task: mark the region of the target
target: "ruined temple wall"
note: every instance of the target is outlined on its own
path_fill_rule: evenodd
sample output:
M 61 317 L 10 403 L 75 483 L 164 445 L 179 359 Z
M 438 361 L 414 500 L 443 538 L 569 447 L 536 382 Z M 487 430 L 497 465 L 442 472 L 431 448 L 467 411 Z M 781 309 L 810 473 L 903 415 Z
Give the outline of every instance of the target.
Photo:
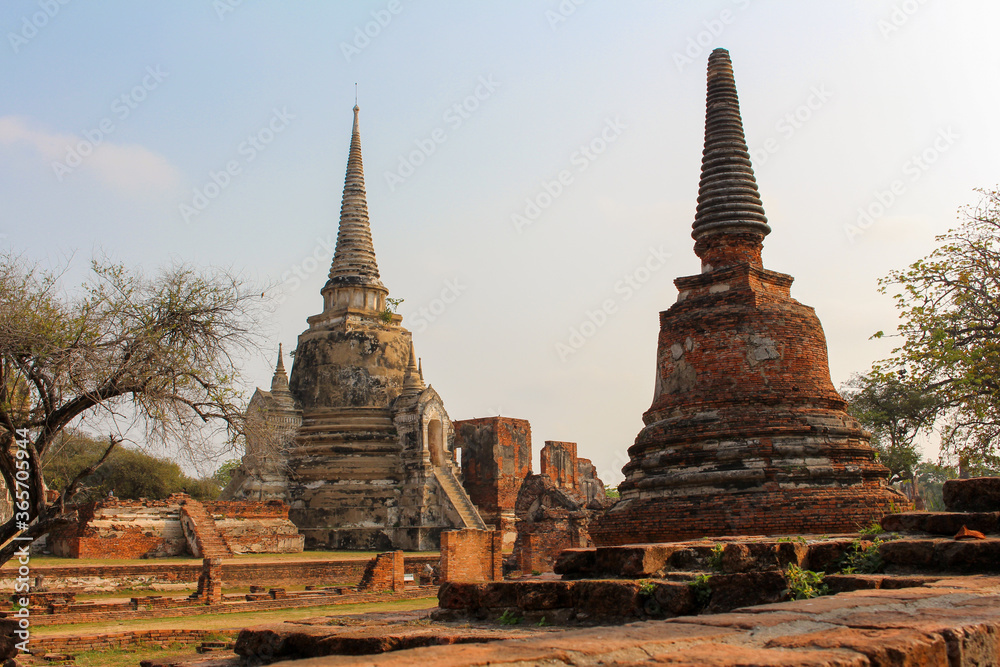
M 77 525 L 51 533 L 48 542 L 53 554 L 64 557 L 105 559 L 124 559 L 151 558 L 183 555 L 191 551 L 181 523 L 181 504 L 173 497 L 162 501 L 105 499 L 81 507 L 79 511 L 80 521 Z M 204 503 L 206 511 L 216 519 L 216 528 L 233 553 L 289 553 L 302 551 L 302 538 L 288 519 L 288 507 L 278 503 L 265 503 L 216 501 Z
M 521 483 L 531 472 L 531 440 L 530 425 L 527 420 L 499 417 L 493 417 L 455 421 L 455 447 L 462 449 L 462 470 L 465 488 L 473 502 L 482 512 L 491 513 L 513 509 Z
M 572 442 L 546 441 L 540 453 L 540 473 L 547 476 L 561 489 L 579 495 L 577 444 Z
M 527 420 L 499 417 L 494 417 L 455 421 L 455 450 L 461 449 L 462 461 L 463 486 L 477 508 L 485 523 L 502 531 L 504 547 L 512 547 L 515 536 L 515 523 L 514 508 L 518 492 L 523 481 L 531 472 L 531 438 L 530 425 Z

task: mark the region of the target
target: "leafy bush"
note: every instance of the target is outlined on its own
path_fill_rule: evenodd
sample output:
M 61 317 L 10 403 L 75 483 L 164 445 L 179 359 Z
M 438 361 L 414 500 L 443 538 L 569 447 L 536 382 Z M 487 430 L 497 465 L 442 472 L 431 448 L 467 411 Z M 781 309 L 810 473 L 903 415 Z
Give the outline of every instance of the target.
M 823 574 L 818 572 L 803 569 L 797 565 L 791 564 L 785 569 L 784 574 L 789 587 L 784 592 L 794 600 L 808 599 L 829 594 L 829 587 L 823 583 Z

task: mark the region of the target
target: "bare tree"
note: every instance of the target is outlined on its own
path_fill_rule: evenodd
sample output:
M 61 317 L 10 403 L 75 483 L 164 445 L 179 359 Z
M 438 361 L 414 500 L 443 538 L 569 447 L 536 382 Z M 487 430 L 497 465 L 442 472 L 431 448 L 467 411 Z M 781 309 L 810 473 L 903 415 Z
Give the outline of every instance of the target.
M 264 294 L 225 270 L 199 271 L 180 263 L 152 277 L 105 260 L 93 260 L 89 278 L 74 292 L 61 289 L 58 275 L 10 254 L 0 256 L 0 472 L 15 513 L 0 526 L 0 563 L 7 561 L 21 545 L 72 519 L 65 509 L 88 475 L 103 463 L 122 439 L 114 427 L 123 421 L 141 423 L 147 442 L 167 442 L 193 450 L 200 444 L 217 441 L 221 430 L 232 439 L 239 435 L 245 406 L 236 383 L 238 366 L 235 355 L 254 346 Z M 47 498 L 42 475 L 42 458 L 61 430 L 87 416 L 101 417 L 113 428 L 103 455 L 71 481 L 57 498 Z

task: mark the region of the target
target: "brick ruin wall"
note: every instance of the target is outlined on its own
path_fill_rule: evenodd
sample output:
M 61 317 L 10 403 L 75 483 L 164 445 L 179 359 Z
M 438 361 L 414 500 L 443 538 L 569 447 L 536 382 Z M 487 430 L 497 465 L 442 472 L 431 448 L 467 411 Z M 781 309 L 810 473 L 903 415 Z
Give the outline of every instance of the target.
M 441 583 L 454 581 L 473 582 L 502 581 L 502 533 L 497 530 L 462 529 L 464 530 L 446 531 L 441 534 L 440 578 Z
M 531 434 L 529 421 L 498 416 L 494 417 L 455 421 L 455 449 L 461 451 L 462 461 L 463 485 L 485 522 L 501 531 L 505 546 L 513 545 L 515 527 L 514 508 L 521 483 L 531 472 Z
M 116 559 L 152 558 L 183 555 L 190 551 L 181 522 L 181 506 L 177 499 L 132 501 L 109 498 L 78 507 L 79 518 L 78 524 L 50 533 L 47 543 L 54 555 L 73 558 Z M 290 553 L 303 551 L 302 538 L 288 518 L 288 507 L 277 501 L 262 502 L 233 502 L 218 501 L 202 503 L 207 512 L 216 518 L 216 526 L 225 542 L 234 553 Z
M 547 476 L 555 483 L 557 487 L 575 494 L 579 492 L 577 457 L 577 444 L 572 442 L 546 441 L 540 453 L 540 473 Z
M 589 531 L 589 525 L 595 515 L 603 511 L 598 505 L 588 508 L 582 497 L 560 487 L 547 475 L 538 474 L 526 479 L 518 496 L 517 511 L 517 534 L 513 554 L 518 569 L 525 574 L 536 572 L 551 572 L 558 555 L 565 549 L 593 546 Z
M 126 588 L 134 588 L 164 584 L 196 584 L 203 571 L 202 563 L 158 563 L 154 561 L 147 564 L 90 566 L 32 566 L 32 577 L 43 576 L 44 584 L 48 589 L 71 590 L 81 589 L 114 591 Z M 368 562 L 364 559 L 343 559 L 334 561 L 283 561 L 278 568 L 273 562 L 222 562 L 222 580 L 227 587 L 256 585 L 273 586 L 293 586 L 304 582 L 321 586 L 341 585 L 352 586 L 360 582 Z M 435 555 L 408 555 L 404 562 L 404 572 L 419 577 L 426 565 L 438 566 L 439 556 Z M 13 568 L 10 564 L 0 568 L 0 586 L 6 590 L 14 590 L 17 574 L 16 561 Z
M 367 564 L 359 585 L 360 590 L 369 592 L 396 591 L 404 590 L 404 585 L 405 564 L 403 551 L 398 550 L 379 554 Z

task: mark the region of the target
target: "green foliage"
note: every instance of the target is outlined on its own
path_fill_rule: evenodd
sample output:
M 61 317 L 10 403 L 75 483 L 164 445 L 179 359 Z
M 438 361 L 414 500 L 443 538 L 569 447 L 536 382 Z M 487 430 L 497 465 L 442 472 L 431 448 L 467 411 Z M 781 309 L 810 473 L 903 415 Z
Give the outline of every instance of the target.
M 511 626 L 520 624 L 522 620 L 522 617 L 518 615 L 510 609 L 506 609 L 498 619 L 499 625 L 504 625 Z
M 788 586 L 785 592 L 792 600 L 808 599 L 829 594 L 829 587 L 823 583 L 823 574 L 818 572 L 803 569 L 796 564 L 789 564 L 784 573 Z
M 879 520 L 872 520 L 868 526 L 860 528 L 858 531 L 859 534 L 866 537 L 870 537 L 879 535 L 884 532 Z
M 229 459 L 221 464 L 221 465 L 213 474 L 211 479 L 222 488 L 229 484 L 235 471 L 241 466 L 241 459 Z
M 538 622 L 537 625 L 539 627 L 545 627 L 551 625 L 551 624 L 546 621 L 546 617 L 542 616 Z
M 617 485 L 613 487 L 606 487 L 605 491 L 606 493 L 606 498 L 618 500 L 620 496 Z
M 880 292 L 893 295 L 902 320 L 896 330 L 900 341 L 891 358 L 880 363 L 875 370 L 885 374 L 897 369 L 906 369 L 912 384 L 934 394 L 946 411 L 942 437 L 942 448 L 960 455 L 962 468 L 968 463 L 985 463 L 996 454 L 1000 436 L 1000 334 L 997 315 L 1000 308 L 1000 191 L 979 190 L 981 197 L 979 204 L 965 209 L 959 226 L 938 237 L 939 245 L 931 254 L 900 271 L 894 271 L 880 281 Z
M 712 594 L 712 590 L 710 582 L 712 575 L 702 574 L 697 576 L 687 584 L 694 590 L 696 606 L 699 610 L 707 606 L 711 599 Z
M 656 583 L 652 581 L 644 580 L 641 584 L 638 592 L 640 596 L 649 597 L 654 595 L 657 587 Z
M 186 492 L 196 499 L 209 500 L 217 498 L 220 491 L 218 484 L 212 479 L 197 480 L 187 476 L 175 462 L 155 457 L 132 449 L 117 447 L 101 467 L 83 481 L 85 490 L 75 497 L 73 502 L 84 502 L 106 497 L 112 491 L 116 497 L 127 499 L 163 499 L 175 492 Z M 48 487 L 60 491 L 85 468 L 100 459 L 108 445 L 77 431 L 64 431 L 57 439 L 43 461 L 43 473 Z
M 399 304 L 400 304 L 405 300 L 401 298 L 395 299 L 397 298 L 386 297 L 386 307 L 380 314 L 380 318 L 383 323 L 387 324 L 391 323 L 393 314 L 395 314 Z
M 877 537 L 870 541 L 864 541 L 859 538 L 853 541 L 849 549 L 839 563 L 839 572 L 843 574 L 872 574 L 880 572 L 884 566 L 884 562 L 880 554 L 879 548 L 887 540 Z
M 712 548 L 710 555 L 708 557 L 708 565 L 714 570 L 720 572 L 723 570 L 723 563 L 724 545 L 720 544 L 716 544 Z
M 871 443 L 878 455 L 879 462 L 890 470 L 890 476 L 899 479 L 911 479 L 920 458 L 915 442 L 916 436 L 932 428 L 942 407 L 941 399 L 924 385 L 910 379 L 904 369 L 900 368 L 893 372 L 875 370 L 864 376 L 855 375 L 841 390 L 848 403 L 848 412 L 872 434 Z

